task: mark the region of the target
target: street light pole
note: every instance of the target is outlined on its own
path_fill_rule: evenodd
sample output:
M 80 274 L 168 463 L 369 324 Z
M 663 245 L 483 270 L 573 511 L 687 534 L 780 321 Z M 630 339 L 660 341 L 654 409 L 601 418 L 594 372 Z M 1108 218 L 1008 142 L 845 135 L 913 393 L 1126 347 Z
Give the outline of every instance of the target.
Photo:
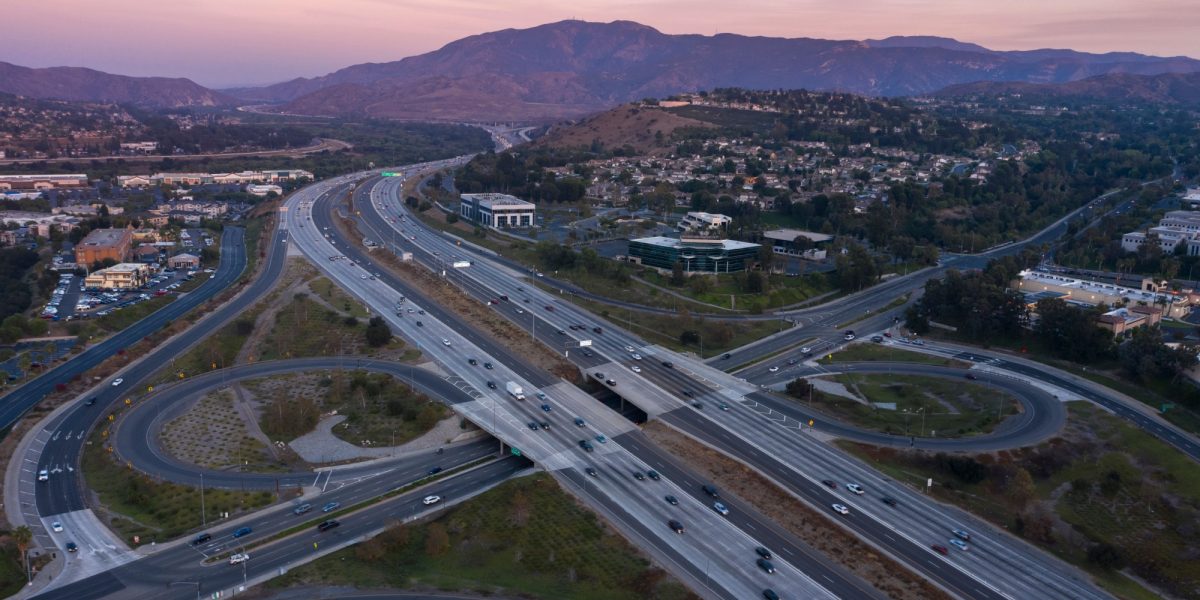
M 201 481 L 200 492 L 201 505 L 202 519 L 202 527 L 206 527 L 206 514 L 204 496 L 204 475 L 202 471 L 200 474 Z

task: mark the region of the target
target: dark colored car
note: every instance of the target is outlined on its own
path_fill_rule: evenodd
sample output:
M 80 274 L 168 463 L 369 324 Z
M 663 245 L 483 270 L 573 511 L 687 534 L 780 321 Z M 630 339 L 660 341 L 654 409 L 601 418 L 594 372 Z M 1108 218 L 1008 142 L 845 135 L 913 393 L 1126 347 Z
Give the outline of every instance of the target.
M 880 500 L 889 506 L 895 507 L 898 503 L 896 499 L 891 497 L 884 497 Z
M 585 473 L 590 476 L 595 477 L 598 475 L 597 471 L 593 468 L 589 467 L 585 469 Z
M 549 404 L 545 403 L 541 404 L 541 409 L 545 412 L 551 412 L 552 408 Z
M 706 484 L 702 486 L 702 491 L 708 495 L 714 498 L 719 497 L 718 491 L 716 487 L 710 484 Z
M 651 479 L 657 481 L 661 479 L 660 475 L 654 470 L 648 470 L 647 472 L 647 476 Z
M 761 558 L 769 560 L 773 558 L 772 553 L 765 547 L 760 546 L 755 549 L 755 551 Z
M 722 358 L 725 359 L 729 359 L 731 358 L 731 354 L 729 353 L 725 353 Z
M 682 389 L 682 394 L 690 398 L 694 397 L 694 393 L 690 390 L 688 389 L 684 389 L 683 391 Z
M 207 533 L 202 533 L 196 537 L 191 541 L 192 545 L 198 545 L 203 544 L 209 542 L 212 538 L 211 534 Z
M 677 498 L 672 495 L 669 495 L 665 496 L 665 501 L 672 505 L 678 505 L 679 503 Z
M 233 532 L 232 536 L 235 538 L 239 538 L 248 535 L 252 532 L 252 528 L 247 526 L 246 527 L 242 527 Z
M 86 406 L 94 406 L 97 402 L 99 400 L 95 397 L 93 397 L 88 400 L 85 403 Z
M 491 370 L 494 368 L 492 363 L 486 361 L 483 365 L 485 369 Z
M 469 364 L 473 366 L 477 365 L 478 364 L 476 359 L 474 358 L 469 358 L 468 361 Z
M 550 429 L 550 425 L 548 422 L 544 421 L 539 424 L 541 428 L 541 429 L 546 430 Z
M 616 381 L 610 378 L 611 379 L 606 379 L 605 383 L 611 387 L 615 387 L 618 383 Z
M 775 568 L 772 562 L 763 558 L 761 558 L 756 561 L 756 563 L 761 569 L 767 573 L 771 574 L 775 573 Z
M 669 520 L 668 525 L 675 533 L 680 534 L 684 533 L 684 529 L 683 524 L 676 520 Z
M 78 549 L 77 544 L 73 542 L 69 542 L 66 544 L 66 548 L 67 552 L 72 553 L 76 552 Z
M 948 555 L 948 547 L 938 544 L 932 544 L 931 547 L 934 551 L 944 555 Z
M 319 531 L 323 532 L 340 526 L 340 522 L 335 519 L 330 519 L 320 523 L 317 527 Z
M 538 430 L 538 424 L 532 421 L 527 424 L 527 425 L 530 429 L 535 431 Z
M 443 470 L 440 466 L 435 466 L 428 471 L 429 474 L 432 475 L 439 473 Z
M 598 334 L 602 334 L 603 331 L 602 328 L 598 327 L 594 327 L 593 330 L 593 332 Z
M 594 447 L 589 440 L 581 440 L 578 442 L 580 446 L 582 448 L 587 452 L 592 452 L 594 449 Z
M 838 485 L 834 481 L 827 479 L 825 479 L 821 481 L 823 484 L 832 489 L 837 489 Z
M 645 476 L 642 472 L 638 471 L 634 471 L 632 475 L 637 480 L 641 481 L 645 480 Z
M 777 593 L 770 589 L 764 589 L 762 594 L 765 600 L 781 600 Z
M 579 427 L 584 427 L 586 424 L 585 420 L 578 417 L 574 419 L 574 424 Z
M 487 381 L 487 387 L 490 389 L 497 389 L 497 385 L 492 381 Z
M 661 365 L 667 368 L 673 368 L 673 363 L 669 361 L 663 361 Z
M 964 375 L 966 379 L 971 380 L 976 380 L 977 378 L 976 374 L 971 373 L 967 373 Z

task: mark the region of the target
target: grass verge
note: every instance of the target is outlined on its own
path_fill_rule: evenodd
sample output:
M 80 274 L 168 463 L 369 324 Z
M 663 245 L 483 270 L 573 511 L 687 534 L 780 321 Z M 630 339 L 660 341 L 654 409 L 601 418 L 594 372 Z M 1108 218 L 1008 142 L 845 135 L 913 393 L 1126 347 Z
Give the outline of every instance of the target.
M 925 364 L 939 366 L 969 368 L 970 364 L 959 360 L 906 350 L 893 346 L 870 343 L 855 343 L 847 346 L 835 353 L 827 355 L 817 360 L 818 364 L 832 364 L 846 362 L 899 362 Z
M 295 569 L 267 585 L 278 588 L 294 585 L 350 585 L 360 588 L 436 589 L 548 599 L 615 600 L 653 598 L 667 600 L 695 598 L 683 586 L 652 565 L 592 514 L 575 503 L 548 475 L 540 474 L 509 481 L 475 498 L 447 510 L 432 521 L 392 526 L 385 534 Z

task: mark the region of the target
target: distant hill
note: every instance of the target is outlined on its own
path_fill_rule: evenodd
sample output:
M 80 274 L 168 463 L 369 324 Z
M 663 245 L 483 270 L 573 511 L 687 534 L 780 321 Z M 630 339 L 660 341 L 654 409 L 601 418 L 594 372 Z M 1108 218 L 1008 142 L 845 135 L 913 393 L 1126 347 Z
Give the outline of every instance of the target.
M 1157 103 L 1175 105 L 1200 106 L 1200 73 L 1167 73 L 1155 75 L 1140 75 L 1125 73 L 1113 73 L 1070 82 L 1055 84 L 1039 84 L 1020 82 L 977 82 L 950 86 L 937 92 L 937 96 L 958 97 L 996 96 L 1019 94 L 1025 99 L 1038 100 L 1064 100 L 1068 99 L 1112 103 Z
M 124 103 L 150 107 L 213 106 L 235 103 L 232 97 L 206 88 L 184 78 L 138 77 L 115 75 L 85 68 L 71 67 L 31 68 L 0 62 L 0 92 L 41 99 L 55 99 L 75 101 Z
M 682 127 L 712 128 L 712 123 L 673 114 L 663 110 L 632 105 L 623 105 L 616 108 L 595 114 L 577 123 L 556 125 L 533 143 L 533 147 L 550 147 L 562 149 L 581 149 L 592 148 L 597 145 L 605 149 L 614 149 L 630 145 L 639 155 L 672 149 L 671 134 Z
M 629 20 L 604 23 L 565 21 L 524 29 L 510 29 L 466 37 L 428 53 L 393 62 L 354 65 L 317 78 L 294 80 L 262 88 L 226 90 L 247 101 L 284 103 L 283 111 L 327 115 L 345 114 L 474 120 L 528 120 L 578 116 L 648 96 L 662 97 L 681 92 L 717 88 L 838 90 L 873 96 L 899 96 L 929 93 L 955 84 L 978 81 L 1066 82 L 1114 72 L 1145 74 L 1200 71 L 1200 61 L 1184 57 L 1161 58 L 1131 53 L 1092 54 L 1068 50 L 996 51 L 946 38 L 921 36 L 865 41 L 754 37 L 731 34 L 709 35 L 667 35 Z

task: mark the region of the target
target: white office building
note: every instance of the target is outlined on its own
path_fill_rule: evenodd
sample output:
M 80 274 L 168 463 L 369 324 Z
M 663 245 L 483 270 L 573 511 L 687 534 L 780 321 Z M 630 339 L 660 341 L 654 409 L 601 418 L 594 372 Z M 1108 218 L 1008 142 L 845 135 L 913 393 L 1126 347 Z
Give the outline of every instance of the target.
M 677 226 L 681 232 L 688 232 L 700 234 L 712 234 L 719 233 L 732 222 L 732 218 L 726 215 L 701 212 L 688 212 L 680 221 Z
M 1200 255 L 1200 212 L 1192 211 L 1176 210 L 1167 212 L 1157 226 L 1150 228 L 1145 232 L 1131 232 L 1124 235 L 1122 239 L 1122 249 L 1128 252 L 1137 252 L 1139 248 L 1149 240 L 1154 239 L 1163 252 L 1169 254 L 1173 253 L 1180 244 L 1185 244 L 1186 249 L 1185 254 L 1189 256 L 1195 256 Z
M 511 228 L 527 228 L 535 225 L 535 205 L 507 194 L 489 193 L 461 194 L 459 213 L 460 217 L 487 227 L 500 229 Z

